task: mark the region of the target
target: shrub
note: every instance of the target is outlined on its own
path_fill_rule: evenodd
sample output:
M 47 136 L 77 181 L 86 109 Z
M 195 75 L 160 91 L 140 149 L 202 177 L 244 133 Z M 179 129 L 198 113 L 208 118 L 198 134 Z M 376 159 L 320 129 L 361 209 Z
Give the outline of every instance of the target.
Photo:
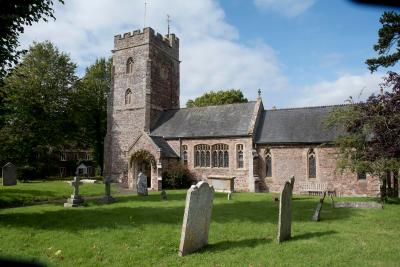
M 186 189 L 190 187 L 195 181 L 195 180 L 192 174 L 187 167 L 180 163 L 181 162 L 177 162 L 175 163 L 170 163 L 168 166 L 167 170 L 163 172 L 162 176 L 163 178 L 163 188 L 167 188 L 180 189 L 184 188 Z
M 37 169 L 31 166 L 26 165 L 22 167 L 19 167 L 17 170 L 17 178 L 22 182 L 26 182 L 29 180 L 34 180 L 38 178 L 38 173 Z

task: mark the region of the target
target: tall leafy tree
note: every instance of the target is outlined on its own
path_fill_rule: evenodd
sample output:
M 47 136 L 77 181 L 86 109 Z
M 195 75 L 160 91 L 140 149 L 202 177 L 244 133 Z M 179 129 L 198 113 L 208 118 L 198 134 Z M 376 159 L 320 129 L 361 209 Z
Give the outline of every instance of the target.
M 22 60 L 5 79 L 3 88 L 6 92 L 5 103 L 6 112 L 5 119 L 5 124 L 0 131 L 0 138 L 2 143 L 0 156 L 4 159 L 12 160 L 20 165 L 24 164 L 31 165 L 38 170 L 46 168 L 52 150 L 64 144 L 69 137 L 73 129 L 69 119 L 71 94 L 77 78 L 75 74 L 76 65 L 72 63 L 68 55 L 59 51 L 51 42 L 34 43 Z
M 104 153 L 104 140 L 106 133 L 107 101 L 107 97 L 110 91 L 111 81 L 111 74 L 112 60 L 108 59 L 100 58 L 92 65 L 87 68 L 85 75 L 78 84 L 74 98 L 74 106 L 75 120 L 79 125 L 83 140 L 93 149 L 94 158 L 100 167 L 101 175 L 103 171 Z
M 244 97 L 244 96 L 240 89 L 234 90 L 236 89 L 233 89 L 229 90 L 220 90 L 215 92 L 213 91 L 207 92 L 193 100 L 188 100 L 186 104 L 187 107 L 199 107 L 215 105 L 219 105 L 237 103 L 245 103 L 249 101 Z
M 380 23 L 383 24 L 378 33 L 379 37 L 377 44 L 374 45 L 374 50 L 378 53 L 378 57 L 365 60 L 371 73 L 375 71 L 380 67 L 389 67 L 395 65 L 399 61 L 400 57 L 400 14 L 393 11 L 390 12 L 384 12 L 380 19 Z
M 53 0 L 0 0 L 1 9 L 0 10 L 0 77 L 3 77 L 9 68 L 18 61 L 19 57 L 24 51 L 18 51 L 17 48 L 19 44 L 18 38 L 20 34 L 24 32 L 24 27 L 29 25 L 42 19 L 46 22 L 49 17 L 54 19 Z M 57 0 L 62 3 L 63 3 L 63 0 Z

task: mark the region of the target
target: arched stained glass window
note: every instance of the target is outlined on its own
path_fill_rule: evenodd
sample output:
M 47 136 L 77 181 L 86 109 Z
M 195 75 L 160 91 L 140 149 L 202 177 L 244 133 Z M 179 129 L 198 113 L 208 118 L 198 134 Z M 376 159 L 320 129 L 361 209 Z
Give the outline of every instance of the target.
M 198 144 L 200 145 L 195 145 L 194 149 L 195 151 L 195 167 L 206 167 L 210 166 L 210 146 L 205 144 Z
M 316 159 L 315 154 L 313 150 L 314 149 L 310 149 L 309 153 L 308 154 L 308 177 L 311 178 L 316 178 Z
M 223 168 L 224 166 L 225 168 L 229 167 L 229 146 L 225 144 L 216 144 L 212 146 L 213 160 L 213 167 Z
M 266 171 L 266 177 L 272 177 L 272 158 L 270 153 L 268 152 L 265 157 Z
M 237 168 L 243 168 L 244 166 L 243 150 L 243 146 L 242 144 L 238 144 L 236 147 L 237 153 Z

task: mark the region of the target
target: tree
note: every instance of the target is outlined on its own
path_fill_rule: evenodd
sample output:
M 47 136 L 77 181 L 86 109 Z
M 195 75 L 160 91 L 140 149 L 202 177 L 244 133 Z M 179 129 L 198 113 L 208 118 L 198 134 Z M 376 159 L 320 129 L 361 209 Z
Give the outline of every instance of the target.
M 24 32 L 24 26 L 30 25 L 34 22 L 37 22 L 42 19 L 47 22 L 47 17 L 55 19 L 53 12 L 53 0 L 29 0 L 25 1 L 17 0 L 1 0 L 0 22 L 0 77 L 3 77 L 7 72 L 7 70 L 17 63 L 20 56 L 24 51 L 17 51 L 17 47 L 19 46 L 18 36 Z M 57 0 L 62 3 L 63 3 L 63 0 Z
M 19 165 L 31 165 L 39 172 L 52 164 L 45 163 L 50 159 L 51 151 L 61 146 L 72 136 L 73 126 L 70 119 L 70 103 L 72 90 L 77 78 L 75 74 L 76 65 L 72 63 L 68 55 L 61 52 L 50 42 L 32 44 L 27 54 L 23 56 L 22 62 L 16 66 L 8 76 L 4 79 L 5 105 L 4 125 L 0 131 L 1 148 L 0 155 L 4 160 L 11 160 Z
M 379 36 L 378 43 L 373 46 L 374 50 L 380 55 L 376 58 L 372 58 L 365 61 L 369 69 L 372 72 L 376 71 L 379 67 L 389 67 L 395 65 L 400 58 L 400 14 L 393 11 L 389 12 L 384 12 L 380 19 L 382 26 L 379 30 L 378 34 Z M 395 46 L 395 48 L 392 47 Z
M 188 100 L 186 104 L 187 107 L 200 107 L 214 105 L 219 105 L 237 103 L 245 103 L 249 101 L 245 98 L 244 98 L 243 94 L 240 89 L 234 90 L 236 89 L 233 89 L 229 90 L 225 90 L 227 91 L 222 90 L 214 92 L 214 91 L 207 92 L 202 95 L 203 96 L 198 97 L 194 100 Z
M 74 109 L 75 117 L 74 121 L 78 123 L 82 134 L 82 138 L 93 150 L 94 158 L 99 165 L 101 174 L 103 173 L 104 151 L 104 140 L 106 133 L 107 101 L 107 97 L 110 91 L 111 83 L 111 76 L 112 60 L 102 58 L 97 60 L 94 64 L 90 66 L 86 69 L 86 73 L 82 80 L 78 83 L 74 98 Z

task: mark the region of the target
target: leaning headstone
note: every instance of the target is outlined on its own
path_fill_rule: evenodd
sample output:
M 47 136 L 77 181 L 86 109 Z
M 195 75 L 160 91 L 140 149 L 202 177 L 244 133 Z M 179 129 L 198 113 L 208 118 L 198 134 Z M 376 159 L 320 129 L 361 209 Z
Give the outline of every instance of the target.
M 80 182 L 79 176 L 75 176 L 73 181 L 71 183 L 71 187 L 72 185 L 74 189 L 73 193 L 70 198 L 69 197 L 66 203 L 64 203 L 64 207 L 76 207 L 81 205 L 84 201 L 83 197 L 79 195 L 79 186 L 82 185 L 82 182 Z
M 381 203 L 373 202 L 337 202 L 335 203 L 334 204 L 334 208 L 365 208 L 372 209 L 376 208 L 381 209 L 383 208 L 383 205 Z
M 17 184 L 17 167 L 13 164 L 10 162 L 9 162 L 3 166 L 2 169 L 3 186 L 12 186 Z
M 137 193 L 140 195 L 148 196 L 147 181 L 147 176 L 141 172 L 138 174 L 137 185 Z
M 167 200 L 167 194 L 165 190 L 162 190 L 160 196 L 162 201 L 163 200 Z
M 203 181 L 191 186 L 187 193 L 182 229 L 179 251 L 179 256 L 184 256 L 195 251 L 200 249 L 208 244 L 208 236 L 210 225 L 212 210 L 213 206 L 214 190 L 213 186 L 209 186 L 209 184 Z
M 291 229 L 292 213 L 291 209 L 292 203 L 292 195 L 294 184 L 294 176 L 289 181 L 285 182 L 283 189 L 280 195 L 279 211 L 278 232 L 278 236 L 277 240 L 279 244 L 280 243 L 291 238 Z
M 316 209 L 312 218 L 313 221 L 320 221 L 320 215 L 322 208 L 323 204 L 326 194 L 326 192 L 324 192 L 322 196 L 321 196 L 318 204 L 317 205 Z
M 227 198 L 227 200 L 232 200 L 232 193 L 228 193 Z

